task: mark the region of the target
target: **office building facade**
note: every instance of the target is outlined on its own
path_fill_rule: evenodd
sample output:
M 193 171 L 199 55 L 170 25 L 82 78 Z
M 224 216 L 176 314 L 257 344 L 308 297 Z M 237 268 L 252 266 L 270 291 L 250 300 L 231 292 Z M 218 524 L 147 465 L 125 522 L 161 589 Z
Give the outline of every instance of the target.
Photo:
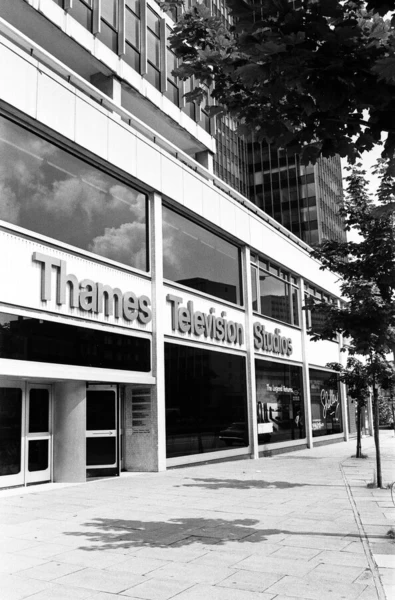
M 194 120 L 177 104 L 161 69 L 156 77 L 154 45 L 166 65 L 162 34 L 172 23 L 155 2 L 21 0 L 0 2 L 0 280 L 0 487 L 49 481 L 62 482 L 84 481 L 90 476 L 119 474 L 123 471 L 161 470 L 175 466 L 225 458 L 251 457 L 349 438 L 348 406 L 343 387 L 333 384 L 327 362 L 341 361 L 341 341 L 312 343 L 306 329 L 315 325 L 302 310 L 305 294 L 339 302 L 338 279 L 310 257 L 307 245 L 214 174 L 211 156 L 215 151 L 215 141 L 202 120 Z M 125 46 L 129 43 L 139 55 L 140 73 L 130 65 Z

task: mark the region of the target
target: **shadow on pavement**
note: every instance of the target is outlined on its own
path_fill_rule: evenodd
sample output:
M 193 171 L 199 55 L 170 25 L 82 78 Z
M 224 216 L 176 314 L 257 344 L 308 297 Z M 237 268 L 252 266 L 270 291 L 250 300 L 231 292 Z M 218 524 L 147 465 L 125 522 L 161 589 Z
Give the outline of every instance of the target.
M 328 487 L 328 483 L 315 483 L 280 481 L 267 481 L 259 479 L 236 479 L 200 478 L 189 478 L 195 483 L 187 483 L 174 486 L 177 487 L 204 487 L 208 489 L 218 489 L 229 488 L 245 490 L 250 489 L 284 489 L 300 487 Z M 329 487 L 345 487 L 341 484 L 337 485 L 331 482 Z
M 122 549 L 127 550 L 148 547 L 155 548 L 179 548 L 195 544 L 214 545 L 218 547 L 232 541 L 239 543 L 260 543 L 265 541 L 276 543 L 284 536 L 295 536 L 343 538 L 351 542 L 360 539 L 359 534 L 332 533 L 307 531 L 293 531 L 278 529 L 265 529 L 254 527 L 260 521 L 252 519 L 244 519 L 229 521 L 221 519 L 188 518 L 172 519 L 168 521 L 143 521 L 108 519 L 103 518 L 82 524 L 87 530 L 75 532 L 69 531 L 64 535 L 75 536 L 85 538 L 87 545 L 78 548 L 89 551 L 118 550 Z M 372 537 L 385 538 L 385 536 L 376 535 Z M 275 540 L 271 538 L 277 536 Z

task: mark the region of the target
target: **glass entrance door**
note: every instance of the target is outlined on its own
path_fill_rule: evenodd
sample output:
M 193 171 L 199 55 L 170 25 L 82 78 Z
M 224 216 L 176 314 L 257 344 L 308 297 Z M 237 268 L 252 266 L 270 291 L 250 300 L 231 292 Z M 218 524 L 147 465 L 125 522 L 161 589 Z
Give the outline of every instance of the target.
M 87 467 L 88 471 L 92 470 L 99 474 L 99 470 L 105 470 L 109 475 L 112 470 L 113 474 L 118 473 L 118 392 L 116 385 L 102 386 L 88 386 L 87 393 L 86 445 Z
M 23 387 L 16 384 L 4 383 L 0 388 L 0 486 L 4 487 L 20 485 L 24 485 L 24 456 L 23 447 L 24 425 L 24 392 Z
M 51 414 L 50 387 L 41 385 L 28 385 L 26 397 L 26 459 L 25 480 L 26 484 L 39 482 L 50 481 L 51 477 L 50 467 L 51 439 Z
M 8 487 L 50 481 L 51 477 L 51 430 L 52 418 L 51 387 L 46 385 L 11 382 L 0 382 L 0 487 Z

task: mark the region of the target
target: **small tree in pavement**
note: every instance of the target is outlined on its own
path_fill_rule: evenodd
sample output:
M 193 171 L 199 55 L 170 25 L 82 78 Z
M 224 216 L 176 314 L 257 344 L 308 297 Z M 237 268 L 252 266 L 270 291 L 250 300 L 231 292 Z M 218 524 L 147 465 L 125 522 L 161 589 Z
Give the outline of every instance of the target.
M 347 386 L 347 396 L 351 397 L 355 403 L 356 409 L 357 432 L 356 453 L 356 458 L 362 458 L 361 436 L 362 428 L 361 416 L 362 412 L 362 408 L 366 407 L 370 394 L 370 379 L 365 365 L 361 361 L 351 355 L 348 359 L 346 367 L 338 363 L 327 363 L 327 367 L 337 372 L 336 379 L 343 383 Z
M 324 322 L 320 333 L 312 335 L 312 340 L 335 339 L 338 333 L 347 338 L 350 343 L 347 347 L 349 355 L 363 357 L 366 380 L 373 392 L 374 434 L 376 450 L 377 484 L 382 487 L 382 481 L 379 436 L 379 386 L 386 390 L 395 383 L 394 366 L 386 359 L 395 346 L 395 232 L 393 208 L 394 204 L 395 180 L 388 170 L 388 163 L 380 158 L 375 171 L 380 180 L 375 205 L 367 191 L 366 172 L 358 165 L 350 168 L 347 183 L 347 196 L 342 210 L 347 230 L 354 229 L 361 235 L 361 242 L 349 241 L 345 242 L 325 241 L 312 251 L 312 255 L 321 261 L 323 270 L 328 269 L 341 276 L 341 290 L 344 302 L 339 305 L 317 303 L 310 307 L 324 315 Z

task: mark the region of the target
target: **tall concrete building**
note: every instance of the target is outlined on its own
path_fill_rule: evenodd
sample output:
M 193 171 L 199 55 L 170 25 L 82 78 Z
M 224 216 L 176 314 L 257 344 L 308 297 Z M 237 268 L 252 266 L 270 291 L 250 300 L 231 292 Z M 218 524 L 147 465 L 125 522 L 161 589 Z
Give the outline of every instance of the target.
M 0 488 L 48 481 L 80 482 L 93 475 L 121 475 L 123 471 L 159 470 L 190 463 L 243 456 L 256 459 L 270 453 L 348 439 L 353 416 L 343 388 L 333 389 L 327 364 L 341 360 L 341 341 L 312 343 L 307 333 L 320 324 L 302 310 L 305 294 L 333 302 L 341 300 L 338 279 L 310 257 L 309 246 L 237 189 L 240 173 L 216 154 L 216 130 L 201 108 L 183 103 L 185 87 L 170 74 L 177 60 L 166 43 L 173 20 L 152 0 L 0 0 Z M 224 121 L 221 133 L 226 144 L 236 143 L 231 123 Z M 236 179 L 230 186 L 217 173 L 219 167 Z
M 262 143 L 250 143 L 248 154 L 249 185 L 248 196 L 254 203 L 301 239 L 311 245 L 327 240 L 347 241 L 343 217 L 338 213 L 343 203 L 342 169 L 339 155 L 332 158 L 320 158 L 315 165 L 302 166 L 299 155 L 276 149 Z

